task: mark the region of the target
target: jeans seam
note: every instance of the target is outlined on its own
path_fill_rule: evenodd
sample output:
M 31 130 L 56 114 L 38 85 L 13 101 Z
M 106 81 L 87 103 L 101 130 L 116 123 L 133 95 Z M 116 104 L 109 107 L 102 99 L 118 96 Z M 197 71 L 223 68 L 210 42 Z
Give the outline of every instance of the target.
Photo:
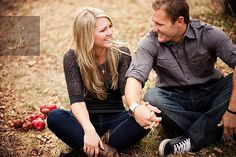
M 129 117 L 122 122 L 113 129 L 112 130 L 110 133 L 110 138 L 114 132 L 122 125 L 129 120 L 130 116 L 129 114 Z

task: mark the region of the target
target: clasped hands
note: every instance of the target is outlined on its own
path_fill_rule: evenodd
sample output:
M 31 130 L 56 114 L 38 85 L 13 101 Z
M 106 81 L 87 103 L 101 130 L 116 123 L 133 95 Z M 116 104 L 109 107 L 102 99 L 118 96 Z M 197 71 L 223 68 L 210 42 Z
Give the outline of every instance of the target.
M 143 102 L 142 105 L 138 106 L 135 110 L 134 115 L 134 117 L 137 122 L 138 123 L 145 129 L 151 129 L 157 127 L 162 119 L 161 117 L 157 117 L 157 113 L 158 114 L 162 112 L 157 108 L 151 105 L 147 102 Z

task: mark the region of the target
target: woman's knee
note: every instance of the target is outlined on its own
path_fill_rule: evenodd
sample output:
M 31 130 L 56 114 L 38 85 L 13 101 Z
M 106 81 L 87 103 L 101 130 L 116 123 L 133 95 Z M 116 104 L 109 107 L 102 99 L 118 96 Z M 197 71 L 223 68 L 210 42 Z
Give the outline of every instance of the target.
M 47 118 L 47 123 L 49 128 L 52 126 L 56 125 L 58 122 L 61 122 L 61 119 L 65 117 L 65 114 L 68 114 L 67 111 L 60 109 L 55 109 L 51 111 L 50 111 Z

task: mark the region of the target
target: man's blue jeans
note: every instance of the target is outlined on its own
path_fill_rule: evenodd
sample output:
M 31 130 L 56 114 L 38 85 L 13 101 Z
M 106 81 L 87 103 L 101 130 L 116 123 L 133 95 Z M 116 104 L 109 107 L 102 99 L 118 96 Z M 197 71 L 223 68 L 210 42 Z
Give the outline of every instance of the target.
M 147 130 L 140 126 L 130 114 L 126 110 L 125 112 L 115 113 L 94 114 L 90 114 L 90 120 L 94 126 L 98 134 L 102 136 L 105 132 L 110 131 L 110 136 L 108 144 L 113 147 L 119 150 L 126 148 L 138 142 L 147 135 L 150 130 Z M 51 111 L 48 116 L 47 121 L 49 129 L 58 137 L 65 143 L 74 149 L 78 150 L 82 148 L 84 143 L 84 132 L 81 126 L 72 114 L 71 112 L 64 110 L 60 109 L 56 109 Z
M 144 96 L 144 100 L 155 106 L 161 110 L 162 121 L 161 124 L 172 130 L 176 130 L 186 136 L 190 137 L 192 144 L 192 148 L 194 152 L 204 147 L 217 142 L 222 138 L 223 128 L 216 125 L 221 121 L 223 115 L 227 109 L 231 95 L 232 85 L 232 73 L 226 77 L 216 82 L 198 86 L 190 88 L 183 88 L 179 87 L 173 88 L 160 88 L 156 87 L 148 90 Z

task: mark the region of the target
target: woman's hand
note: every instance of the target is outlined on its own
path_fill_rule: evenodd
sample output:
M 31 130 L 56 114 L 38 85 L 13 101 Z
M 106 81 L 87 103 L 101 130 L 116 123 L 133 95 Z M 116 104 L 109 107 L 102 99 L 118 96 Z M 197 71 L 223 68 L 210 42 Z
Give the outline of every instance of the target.
M 93 156 L 97 157 L 99 153 L 99 149 L 101 148 L 104 149 L 103 144 L 99 136 L 95 130 L 96 129 L 88 130 L 90 131 L 85 131 L 84 138 L 84 145 L 83 149 L 86 154 L 90 157 L 94 157 Z

